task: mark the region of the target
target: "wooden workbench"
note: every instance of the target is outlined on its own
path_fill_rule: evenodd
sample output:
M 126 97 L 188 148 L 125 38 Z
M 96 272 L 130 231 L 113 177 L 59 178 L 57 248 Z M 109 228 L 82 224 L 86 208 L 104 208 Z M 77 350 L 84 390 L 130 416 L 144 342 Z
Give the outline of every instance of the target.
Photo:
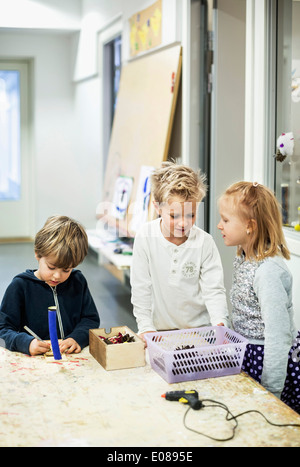
M 197 389 L 200 399 L 211 398 L 225 403 L 234 414 L 250 409 L 260 410 L 275 423 L 300 423 L 300 416 L 243 373 L 233 376 L 170 385 L 154 372 L 148 362 L 144 367 L 106 372 L 89 353 L 88 347 L 77 355 L 71 355 L 66 362 L 45 363 L 45 357 L 30 357 L 0 348 L 0 373 L 1 377 L 0 408 L 0 446 L 35 446 L 39 447 L 66 446 L 139 447 L 172 447 L 183 448 L 199 446 L 300 446 L 300 429 L 293 427 L 279 428 L 268 425 L 259 414 L 247 414 L 238 419 L 239 425 L 234 439 L 227 442 L 216 442 L 188 430 L 182 425 L 186 407 L 180 403 L 167 401 L 160 396 L 167 391 L 182 389 Z M 190 410 L 187 416 L 187 425 L 218 438 L 229 436 L 231 422 L 226 422 L 224 410 L 213 408 L 206 408 L 199 411 Z

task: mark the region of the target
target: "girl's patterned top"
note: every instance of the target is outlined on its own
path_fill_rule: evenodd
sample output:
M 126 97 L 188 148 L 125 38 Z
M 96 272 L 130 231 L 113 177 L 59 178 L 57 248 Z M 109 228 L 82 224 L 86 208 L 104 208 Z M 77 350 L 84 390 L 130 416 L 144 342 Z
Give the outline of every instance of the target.
M 262 340 L 264 339 L 264 324 L 259 303 L 253 287 L 254 279 L 257 269 L 265 261 L 246 261 L 244 256 L 239 256 L 235 258 L 233 265 L 233 282 L 230 294 L 230 298 L 232 305 L 232 323 L 235 330 L 237 332 L 246 338 Z

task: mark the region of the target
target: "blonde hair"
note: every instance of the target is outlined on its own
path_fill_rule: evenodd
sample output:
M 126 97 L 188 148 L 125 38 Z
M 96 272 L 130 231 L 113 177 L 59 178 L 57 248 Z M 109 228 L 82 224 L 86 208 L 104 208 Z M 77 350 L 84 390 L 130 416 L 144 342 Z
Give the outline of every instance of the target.
M 166 202 L 172 198 L 178 197 L 185 201 L 195 200 L 195 201 L 199 202 L 206 196 L 207 187 L 205 183 L 206 179 L 205 175 L 200 173 L 200 170 L 196 171 L 184 165 L 178 165 L 173 162 L 164 162 L 161 167 L 155 170 L 152 175 L 151 180 L 152 193 L 155 201 L 160 204 Z
M 76 221 L 66 216 L 53 216 L 48 218 L 42 229 L 36 234 L 34 248 L 37 257 L 53 256 L 56 258 L 55 265 L 56 267 L 66 269 L 75 267 L 83 261 L 88 251 L 88 242 L 87 235 L 83 226 Z
M 282 228 L 282 216 L 280 206 L 273 192 L 265 186 L 260 184 L 249 182 L 241 181 L 230 186 L 221 197 L 233 197 L 233 202 L 238 214 L 242 219 L 251 221 L 255 220 L 257 226 L 253 231 L 249 241 L 247 255 L 252 258 L 259 260 L 269 257 L 280 255 L 287 259 L 290 259 L 290 253 L 287 247 Z M 241 247 L 238 247 L 238 254 L 241 254 Z

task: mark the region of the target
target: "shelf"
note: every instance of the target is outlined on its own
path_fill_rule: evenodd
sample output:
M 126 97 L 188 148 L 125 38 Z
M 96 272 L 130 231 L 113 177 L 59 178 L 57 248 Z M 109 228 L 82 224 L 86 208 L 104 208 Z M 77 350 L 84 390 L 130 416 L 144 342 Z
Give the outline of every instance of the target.
M 132 255 L 128 254 L 117 254 L 113 251 L 118 248 L 123 248 L 127 251 L 132 252 L 132 248 L 122 240 L 114 237 L 105 231 L 93 230 L 87 230 L 88 240 L 90 248 L 98 254 L 98 260 L 99 264 L 105 264 L 107 261 L 117 268 L 119 270 L 126 270 L 130 269 L 132 261 Z

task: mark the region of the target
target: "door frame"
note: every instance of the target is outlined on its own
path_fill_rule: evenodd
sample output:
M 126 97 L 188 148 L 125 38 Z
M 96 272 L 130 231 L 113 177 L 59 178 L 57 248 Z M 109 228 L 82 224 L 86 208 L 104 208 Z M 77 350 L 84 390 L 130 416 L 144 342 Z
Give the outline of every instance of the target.
M 101 167 L 102 176 L 101 185 L 101 192 L 103 191 L 104 181 L 108 151 L 110 136 L 110 127 L 107 118 L 107 101 L 106 97 L 109 87 L 107 82 L 110 78 L 109 75 L 109 71 L 105 65 L 105 46 L 115 38 L 119 36 L 123 36 L 123 24 L 122 15 L 118 15 L 98 32 L 98 68 L 100 84 L 100 125 L 101 141 L 102 141 L 100 158 L 102 166 Z

